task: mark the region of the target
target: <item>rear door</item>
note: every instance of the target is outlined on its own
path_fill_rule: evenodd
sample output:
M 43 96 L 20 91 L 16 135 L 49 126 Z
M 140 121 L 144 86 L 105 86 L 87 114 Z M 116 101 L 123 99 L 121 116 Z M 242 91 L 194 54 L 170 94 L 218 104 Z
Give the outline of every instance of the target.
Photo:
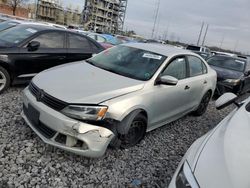
M 208 80 L 207 68 L 206 66 L 201 59 L 195 56 L 189 55 L 186 57 L 188 64 L 188 73 L 189 79 L 188 77 L 189 83 L 188 96 L 189 100 L 190 108 L 193 108 L 197 106 L 200 102 L 205 92 L 206 87 L 208 83 L 209 78 Z
M 85 36 L 77 34 L 72 33 L 68 33 L 67 35 L 68 40 L 67 45 L 68 46 L 67 53 L 67 59 L 70 63 L 71 62 L 88 59 L 88 58 L 92 57 L 93 54 L 95 54 L 99 53 L 102 49 L 101 49 L 93 42 L 88 38 Z
M 34 74 L 38 73 L 46 69 L 62 64 L 67 63 L 66 55 L 67 51 L 66 46 L 66 39 L 65 32 L 61 31 L 47 31 L 40 34 L 33 38 L 22 47 L 20 49 L 20 53 L 19 57 L 16 61 L 15 63 L 17 68 L 17 76 L 21 77 L 25 77 Z M 40 43 L 40 46 L 37 50 L 33 51 L 29 51 L 28 47 L 27 47 L 30 42 L 33 42 L 31 41 L 36 41 Z

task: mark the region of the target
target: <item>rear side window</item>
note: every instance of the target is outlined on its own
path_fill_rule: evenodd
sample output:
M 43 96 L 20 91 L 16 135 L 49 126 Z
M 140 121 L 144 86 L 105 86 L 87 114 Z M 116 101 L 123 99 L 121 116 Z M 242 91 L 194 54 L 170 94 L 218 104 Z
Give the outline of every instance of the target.
M 90 44 L 87 38 L 83 37 L 79 35 L 69 34 L 69 48 L 74 49 L 79 49 L 88 50 L 92 49 Z
M 42 34 L 37 37 L 31 40 L 34 41 L 40 42 L 40 48 L 64 48 L 64 38 L 65 36 L 63 32 L 50 32 Z
M 167 75 L 172 76 L 178 79 L 179 80 L 183 79 L 187 77 L 186 72 L 187 72 L 186 69 L 187 65 L 186 67 L 186 62 L 184 57 L 179 57 L 175 59 L 167 66 L 167 67 L 162 74 L 163 75 Z
M 207 69 L 205 65 L 200 58 L 193 56 L 188 56 L 187 59 L 188 57 L 189 67 L 190 77 L 198 76 L 203 74 L 207 73 Z

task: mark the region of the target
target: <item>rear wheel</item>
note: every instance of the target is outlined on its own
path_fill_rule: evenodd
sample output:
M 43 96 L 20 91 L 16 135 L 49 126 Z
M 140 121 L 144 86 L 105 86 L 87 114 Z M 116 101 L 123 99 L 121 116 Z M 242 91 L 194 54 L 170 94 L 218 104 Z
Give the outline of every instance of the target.
M 206 111 L 208 105 L 211 97 L 211 92 L 207 92 L 203 97 L 196 111 L 193 112 L 193 115 L 198 116 L 199 116 L 203 115 Z
M 8 72 L 4 68 L 0 66 L 0 93 L 1 93 L 9 87 L 10 83 L 10 76 Z
M 144 137 L 146 132 L 147 123 L 147 119 L 144 115 L 140 114 L 138 114 L 133 120 L 127 133 L 128 134 L 122 135 L 120 137 L 121 143 L 120 147 L 123 148 L 127 148 L 132 147 L 139 143 Z

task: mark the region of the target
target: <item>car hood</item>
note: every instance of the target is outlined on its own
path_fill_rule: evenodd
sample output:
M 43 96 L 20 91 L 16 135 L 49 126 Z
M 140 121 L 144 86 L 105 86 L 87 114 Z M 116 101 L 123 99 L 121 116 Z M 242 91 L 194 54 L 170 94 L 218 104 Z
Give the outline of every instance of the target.
M 218 127 L 210 137 L 199 156 L 194 172 L 194 174 L 201 188 L 202 187 L 210 188 L 219 187 L 235 188 L 237 187 L 246 188 L 250 188 L 250 181 L 249 177 L 250 171 L 250 113 L 245 110 L 245 107 L 242 107 L 230 118 Z
M 217 72 L 218 81 L 228 79 L 238 79 L 243 76 L 243 73 L 241 72 L 236 71 L 227 69 L 214 66 L 210 66 L 212 65 L 209 66 Z
M 41 89 L 42 89 L 47 93 L 52 96 L 68 103 L 94 104 L 98 104 L 108 100 L 114 98 L 142 89 L 145 82 L 132 79 L 113 73 L 104 70 L 89 64 L 84 61 L 74 63 L 60 66 L 44 71 L 32 79 L 33 83 Z

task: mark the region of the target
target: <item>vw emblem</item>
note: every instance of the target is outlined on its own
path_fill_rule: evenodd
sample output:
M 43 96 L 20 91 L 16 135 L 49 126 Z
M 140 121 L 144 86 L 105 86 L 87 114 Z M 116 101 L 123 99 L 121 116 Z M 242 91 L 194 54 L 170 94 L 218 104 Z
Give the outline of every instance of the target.
M 44 97 L 44 91 L 42 90 L 41 89 L 38 93 L 36 98 L 39 103 L 40 100 L 41 102 Z

